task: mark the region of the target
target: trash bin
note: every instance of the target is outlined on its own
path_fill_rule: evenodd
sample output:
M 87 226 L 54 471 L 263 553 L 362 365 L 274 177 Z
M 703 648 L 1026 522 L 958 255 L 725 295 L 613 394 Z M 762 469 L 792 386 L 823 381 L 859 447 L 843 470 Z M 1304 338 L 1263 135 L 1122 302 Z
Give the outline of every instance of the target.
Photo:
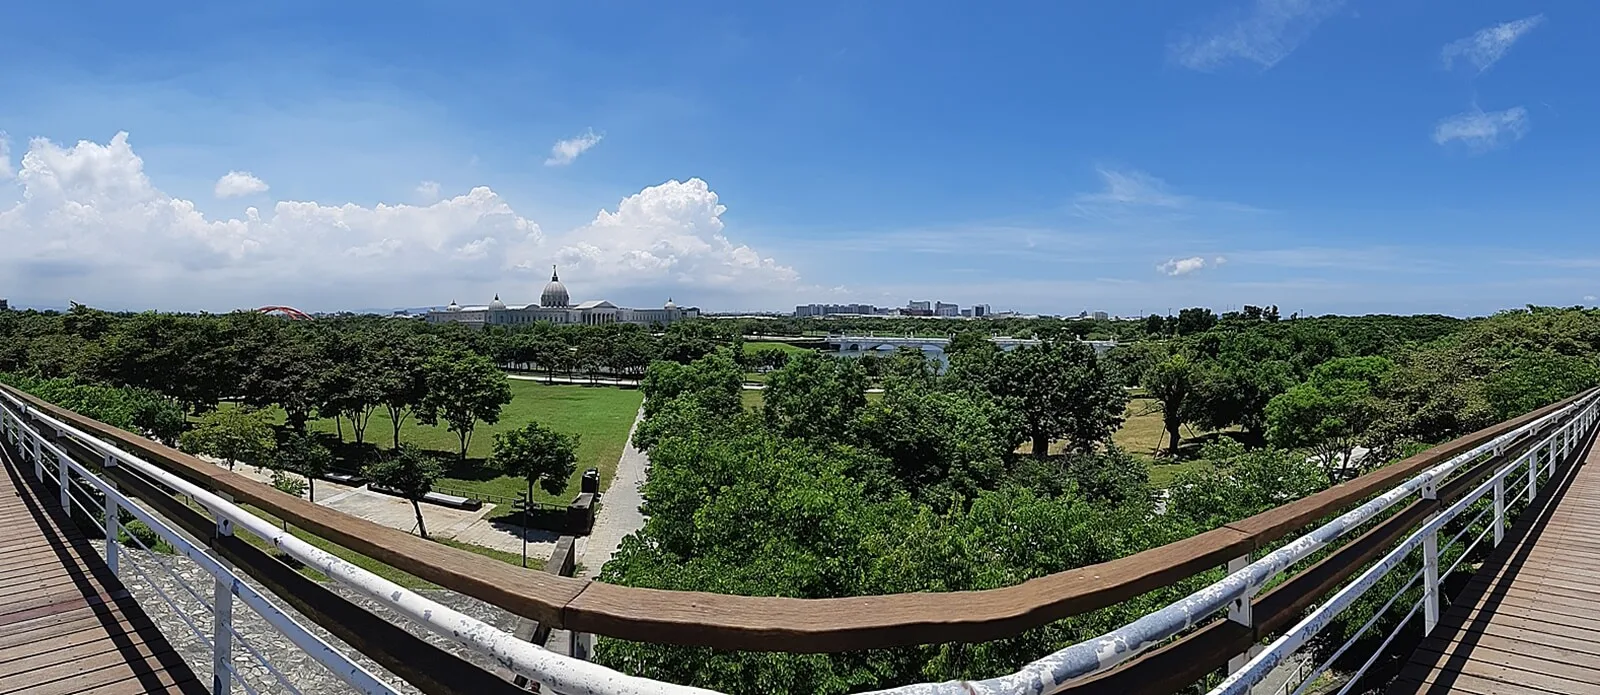
M 582 474 L 580 492 L 583 493 L 590 493 L 595 495 L 599 495 L 599 472 L 597 468 L 589 468 Z

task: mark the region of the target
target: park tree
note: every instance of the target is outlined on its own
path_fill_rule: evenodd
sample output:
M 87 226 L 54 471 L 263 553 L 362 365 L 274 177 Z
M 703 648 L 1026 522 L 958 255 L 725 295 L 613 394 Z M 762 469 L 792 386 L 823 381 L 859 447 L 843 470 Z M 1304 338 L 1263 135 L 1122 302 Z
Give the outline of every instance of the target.
M 127 392 L 133 403 L 133 410 L 131 414 L 131 424 L 145 434 L 167 445 L 175 444 L 187 425 L 187 419 L 183 410 L 176 402 L 152 390 L 128 386 Z
M 1209 308 L 1199 307 L 1181 309 L 1177 318 L 1176 334 L 1181 336 L 1196 335 L 1209 330 L 1218 323 L 1218 318 Z
M 426 394 L 421 403 L 418 418 L 423 424 L 434 425 L 444 421 L 448 430 L 458 435 L 460 456 L 465 458 L 476 424 L 480 421 L 490 424 L 498 422 L 502 409 L 513 397 L 504 372 L 488 357 L 464 352 L 436 354 L 425 363 Z
M 491 463 L 505 473 L 526 480 L 528 499 L 532 499 L 535 484 L 551 495 L 560 495 L 565 491 L 569 481 L 576 469 L 579 436 L 555 431 L 536 422 L 530 422 L 523 427 L 495 435 Z
M 271 426 L 260 411 L 244 407 L 228 407 L 209 412 L 199 418 L 193 427 L 180 436 L 180 448 L 188 453 L 209 455 L 225 460 L 231 471 L 239 460 L 259 466 L 267 462 L 275 446 L 275 437 Z
M 375 384 L 380 395 L 379 402 L 389 413 L 393 430 L 393 447 L 399 447 L 401 429 L 406 419 L 423 408 L 424 400 L 429 396 L 428 362 L 438 348 L 436 340 L 399 331 L 389 331 L 380 337 L 381 345 L 377 352 L 373 374 Z
M 743 388 L 743 375 L 730 350 L 720 349 L 686 364 L 663 360 L 653 362 L 647 369 L 640 386 L 645 395 L 644 409 L 647 418 L 671 401 L 686 396 L 691 398 L 712 417 L 730 417 L 742 411 L 741 396 Z
M 1593 356 L 1564 355 L 1547 352 L 1534 352 L 1514 358 L 1495 371 L 1484 383 L 1484 394 L 1497 420 L 1505 420 L 1555 402 L 1600 383 L 1600 371 Z
M 434 483 L 444 472 L 444 466 L 437 458 L 409 444 L 396 447 L 389 455 L 364 466 L 361 473 L 381 487 L 392 490 L 411 502 L 415 516 L 419 535 L 424 538 L 429 538 L 420 506 L 420 500 L 431 491 Z
M 1331 483 L 1341 482 L 1357 469 L 1361 462 L 1353 460 L 1353 449 L 1368 436 L 1384 410 L 1374 391 L 1392 372 L 1392 362 L 1382 357 L 1337 358 L 1318 366 L 1307 381 L 1291 388 L 1270 401 L 1266 410 L 1268 440 L 1278 447 L 1310 450 L 1321 463 Z
M 1004 434 L 1017 426 L 1005 420 L 1011 415 L 977 391 L 938 391 L 928 381 L 914 377 L 896 376 L 885 379 L 883 399 L 864 405 L 854 429 L 854 440 L 882 456 L 888 465 L 886 474 L 899 488 L 940 510 L 963 504 L 985 489 L 991 489 L 1002 476 L 1011 450 Z
M 275 469 L 289 471 L 303 475 L 307 482 L 310 500 L 315 501 L 314 481 L 327 474 L 332 467 L 333 457 L 331 451 L 321 444 L 314 435 L 306 433 L 292 433 L 277 448 L 275 458 Z
M 1144 333 L 1151 336 L 1162 336 L 1166 334 L 1166 317 L 1159 314 L 1150 314 L 1145 317 L 1143 324 Z
M 1148 394 L 1161 405 L 1164 428 L 1168 436 L 1167 454 L 1176 458 L 1180 439 L 1180 429 L 1187 413 L 1188 401 L 1195 388 L 1195 367 L 1189 358 L 1181 353 L 1174 353 L 1150 365 L 1146 370 L 1140 382 Z
M 382 348 L 373 333 L 357 329 L 346 332 L 333 332 L 320 342 L 319 349 L 325 367 L 314 383 L 314 396 L 317 412 L 324 417 L 335 418 L 341 440 L 343 436 L 342 419 L 348 419 L 355 443 L 363 443 L 370 418 L 384 398 L 384 376 L 379 373 Z
M 775 431 L 790 437 L 818 439 L 822 441 L 845 441 L 857 414 L 866 404 L 866 374 L 852 359 L 827 357 L 814 353 L 805 353 L 792 358 L 783 368 L 770 374 L 763 395 L 762 416 Z
M 992 351 L 983 360 L 976 354 L 952 360 L 949 381 L 957 388 L 977 388 L 983 390 L 1002 407 L 1014 411 L 1019 427 L 1014 442 L 1031 441 L 1035 458 L 1046 458 L 1051 440 L 1066 440 L 1072 448 L 1090 449 L 1106 441 L 1122 423 L 1128 396 L 1120 382 L 1095 355 L 1089 346 L 1075 339 L 1025 345 L 1010 351 Z
M 304 433 L 306 424 L 319 405 L 320 384 L 335 367 L 330 361 L 325 360 L 309 331 L 283 328 L 273 332 L 266 343 L 248 351 L 250 356 L 244 365 L 240 388 L 245 404 L 261 409 L 276 404 L 283 408 L 289 428 Z

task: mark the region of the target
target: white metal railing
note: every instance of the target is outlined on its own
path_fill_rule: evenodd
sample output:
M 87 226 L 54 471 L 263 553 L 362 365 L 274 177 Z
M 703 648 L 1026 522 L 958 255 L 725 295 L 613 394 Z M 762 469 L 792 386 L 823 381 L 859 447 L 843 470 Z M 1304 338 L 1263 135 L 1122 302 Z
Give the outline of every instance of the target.
M 1417 545 L 1425 545 L 1424 585 L 1429 588 L 1419 605 L 1426 613 L 1429 632 L 1437 621 L 1439 581 L 1437 531 L 1492 487 L 1496 492 L 1495 520 L 1503 527 L 1506 497 L 1500 484 L 1524 465 L 1528 470 L 1526 493 L 1531 501 L 1536 491 L 1540 450 L 1549 449 L 1548 469 L 1558 457 L 1572 450 L 1595 423 L 1600 391 L 1592 391 L 1576 401 L 1507 432 L 1431 468 L 1251 563 L 1246 556 L 1230 562 L 1228 575 L 1178 601 L 1107 634 L 1071 646 L 1034 661 L 1015 673 L 987 680 L 925 683 L 875 691 L 875 695 L 1043 695 L 1056 692 L 1068 685 L 1106 671 L 1156 645 L 1227 610 L 1229 619 L 1251 626 L 1250 603 L 1259 590 L 1290 567 L 1415 495 L 1435 499 L 1438 486 L 1455 472 L 1487 455 L 1498 455 L 1514 444 L 1556 423 L 1562 423 L 1551 435 L 1446 511 L 1434 516 L 1382 561 L 1323 605 L 1260 654 L 1230 662 L 1231 676 L 1211 695 L 1246 693 L 1386 573 Z M 1304 681 L 1315 682 L 1320 670 Z M 1503 531 L 1494 533 L 1498 543 Z
M 1047 694 L 1111 668 L 1225 610 L 1229 619 L 1251 625 L 1250 602 L 1259 590 L 1290 567 L 1416 495 L 1436 500 L 1439 485 L 1465 466 L 1494 455 L 1559 422 L 1554 431 L 1450 507 L 1434 515 L 1384 557 L 1259 654 L 1230 663 L 1231 674 L 1211 695 L 1246 693 L 1420 546 L 1425 565 L 1378 613 L 1389 610 L 1420 578 L 1425 590 L 1422 598 L 1412 603 L 1401 627 L 1421 609 L 1427 633 L 1438 623 L 1440 578 L 1439 559 L 1438 533 L 1474 503 L 1493 493 L 1494 507 L 1479 514 L 1467 529 L 1492 511 L 1494 521 L 1460 555 L 1464 558 L 1492 531 L 1495 545 L 1502 541 L 1508 502 L 1524 495 L 1534 501 L 1542 471 L 1553 474 L 1557 460 L 1580 445 L 1597 421 L 1600 391 L 1593 391 L 1571 404 L 1522 425 L 1439 464 L 1252 562 L 1246 555 L 1229 563 L 1229 575 L 1166 607 L 1100 637 L 1076 644 L 1030 663 L 1015 673 L 988 680 L 915 684 L 876 692 L 909 695 Z M 31 443 L 36 472 L 42 476 L 40 451 L 50 451 L 67 468 L 94 482 L 98 480 L 25 425 L 24 413 L 104 456 L 108 466 L 124 466 L 194 499 L 218 520 L 220 533 L 236 525 L 267 540 L 288 555 L 435 632 L 456 641 L 557 692 L 656 694 L 707 693 L 711 691 L 625 675 L 584 661 L 552 653 L 385 580 L 305 542 L 224 499 L 30 407 L 26 403 L 0 391 L 0 425 L 7 420 L 19 450 Z M 1294 693 L 1301 693 L 1379 619 L 1376 615 L 1330 659 L 1305 675 Z M 1507 495 L 1505 482 L 1515 476 L 1522 487 Z M 132 508 L 127 500 L 108 489 L 108 498 Z M 1401 628 L 1397 626 L 1378 649 L 1379 655 Z M 67 505 L 66 474 L 62 473 L 63 505 Z M 1444 546 L 1450 549 L 1467 531 L 1463 530 Z M 1376 653 L 1360 671 L 1364 672 L 1377 658 Z
M 1578 408 L 1576 415 L 1443 511 L 1437 512 L 1392 550 L 1217 686 L 1209 695 L 1243 695 L 1296 652 L 1420 548 L 1423 566 L 1329 657 L 1304 677 L 1292 695 L 1303 693 L 1378 622 L 1421 578 L 1424 595 L 1409 604 L 1409 609 L 1357 670 L 1340 676 L 1346 680 L 1338 695 L 1344 695 L 1356 686 L 1388 646 L 1421 610 L 1423 617 L 1423 635 L 1431 635 L 1439 622 L 1441 582 L 1488 537 L 1496 547 L 1504 540 L 1508 505 L 1525 495 L 1529 505 L 1535 501 L 1541 476 L 1553 483 L 1558 463 L 1581 446 L 1597 420 L 1597 399 L 1591 395 L 1573 406 Z M 1443 547 L 1438 544 L 1439 531 L 1486 497 L 1493 504 L 1470 519 Z M 1441 553 L 1454 546 L 1491 513 L 1493 517 L 1442 573 L 1439 568 Z M 1423 488 L 1423 499 L 1435 499 L 1439 477 Z M 1522 486 L 1508 495 L 1506 480 Z
M 120 577 L 128 576 L 125 570 L 131 568 L 212 655 L 212 692 L 219 695 L 230 692 L 235 682 L 251 695 L 261 691 L 234 666 L 235 646 L 268 671 L 275 684 L 269 692 L 300 693 L 299 687 L 235 627 L 233 599 L 237 597 L 291 643 L 359 693 L 393 695 L 398 691 L 319 637 L 210 554 L 65 453 L 57 444 L 41 436 L 6 402 L 0 404 L 0 419 L 7 438 L 26 459 L 31 459 L 36 477 L 43 482 L 47 473 L 57 483 L 61 507 L 70 514 L 75 504 L 82 517 L 92 520 L 106 533 L 104 550 L 107 569 Z M 137 533 L 125 533 L 138 553 L 130 553 L 121 547 L 125 514 L 149 528 L 158 538 L 205 570 L 213 582 L 211 587 L 195 587 L 168 561 L 169 553 L 149 546 Z M 203 608 L 204 615 L 193 615 L 194 605 L 183 605 L 163 585 L 158 569 L 171 579 L 169 586 L 187 593 Z M 231 536 L 232 524 L 219 516 L 217 533 Z M 106 466 L 117 466 L 117 457 L 106 456 Z M 206 614 L 210 616 L 211 630 L 201 628 Z
M 107 467 L 120 466 L 191 498 L 217 520 L 219 533 L 231 534 L 236 527 L 257 535 L 292 558 L 438 634 L 494 659 L 500 665 L 557 693 L 614 693 L 620 695 L 715 695 L 712 691 L 627 675 L 593 663 L 551 652 L 403 587 L 318 548 L 227 500 L 53 417 L 0 390 L 0 420 L 5 420 L 19 451 L 31 448 L 36 472 L 42 477 L 41 462 L 46 455 L 54 456 L 61 471 L 71 470 L 163 535 L 183 539 L 159 519 L 135 505 L 36 431 L 39 425 L 54 430 L 57 437 L 69 437 L 106 460 Z M 393 690 L 309 632 L 294 619 L 253 590 L 203 549 L 186 542 L 178 548 L 218 576 L 227 572 L 230 595 L 238 595 L 272 622 L 300 647 L 363 692 L 387 693 Z M 60 473 L 63 507 L 70 507 L 66 473 Z

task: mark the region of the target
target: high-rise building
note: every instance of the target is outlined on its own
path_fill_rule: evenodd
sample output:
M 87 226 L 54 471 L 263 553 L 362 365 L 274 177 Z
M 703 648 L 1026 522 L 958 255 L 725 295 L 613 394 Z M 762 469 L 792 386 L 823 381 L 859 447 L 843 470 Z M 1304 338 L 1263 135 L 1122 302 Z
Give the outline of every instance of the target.
M 972 317 L 979 318 L 988 316 L 992 313 L 989 304 L 976 304 L 971 307 Z
M 1108 320 L 1109 316 L 1107 312 L 1103 311 L 1094 311 L 1092 314 L 1093 319 L 1099 321 L 1103 321 Z
M 932 312 L 932 302 L 928 301 L 909 301 L 906 308 L 914 312 L 919 311 L 928 312 Z
M 960 315 L 959 308 L 957 304 L 941 302 L 934 303 L 933 311 L 934 315 L 945 317 L 955 317 Z
M 875 306 L 868 304 L 814 304 L 798 305 L 795 310 L 794 316 L 801 317 L 835 315 L 875 315 L 882 312 Z

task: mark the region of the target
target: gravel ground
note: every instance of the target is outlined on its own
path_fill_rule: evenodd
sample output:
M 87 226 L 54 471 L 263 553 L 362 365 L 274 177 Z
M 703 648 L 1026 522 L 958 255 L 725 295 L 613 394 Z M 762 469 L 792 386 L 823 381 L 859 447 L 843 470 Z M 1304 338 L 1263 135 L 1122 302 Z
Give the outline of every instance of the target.
M 202 680 L 210 681 L 213 670 L 211 645 L 212 623 L 211 607 L 213 579 L 202 567 L 182 555 L 156 554 L 123 546 L 120 555 L 122 581 L 173 646 Z M 233 601 L 234 669 L 249 688 L 235 688 L 235 693 L 268 693 L 293 692 L 244 645 L 258 653 L 296 690 L 307 695 L 347 693 L 352 689 L 282 635 L 237 596 Z M 371 612 L 397 624 L 408 625 L 414 634 L 423 634 L 428 641 L 481 667 L 491 668 L 494 661 L 409 622 L 371 599 L 341 585 L 331 585 L 332 589 Z M 424 590 L 422 595 L 508 632 L 515 628 L 516 616 L 473 598 L 445 590 Z M 270 599 L 321 638 L 403 693 L 420 692 L 275 598 Z M 243 581 L 270 597 L 270 593 L 247 577 Z M 177 605 L 176 609 L 161 596 L 162 592 Z M 98 549 L 103 553 L 103 541 L 94 541 Z

